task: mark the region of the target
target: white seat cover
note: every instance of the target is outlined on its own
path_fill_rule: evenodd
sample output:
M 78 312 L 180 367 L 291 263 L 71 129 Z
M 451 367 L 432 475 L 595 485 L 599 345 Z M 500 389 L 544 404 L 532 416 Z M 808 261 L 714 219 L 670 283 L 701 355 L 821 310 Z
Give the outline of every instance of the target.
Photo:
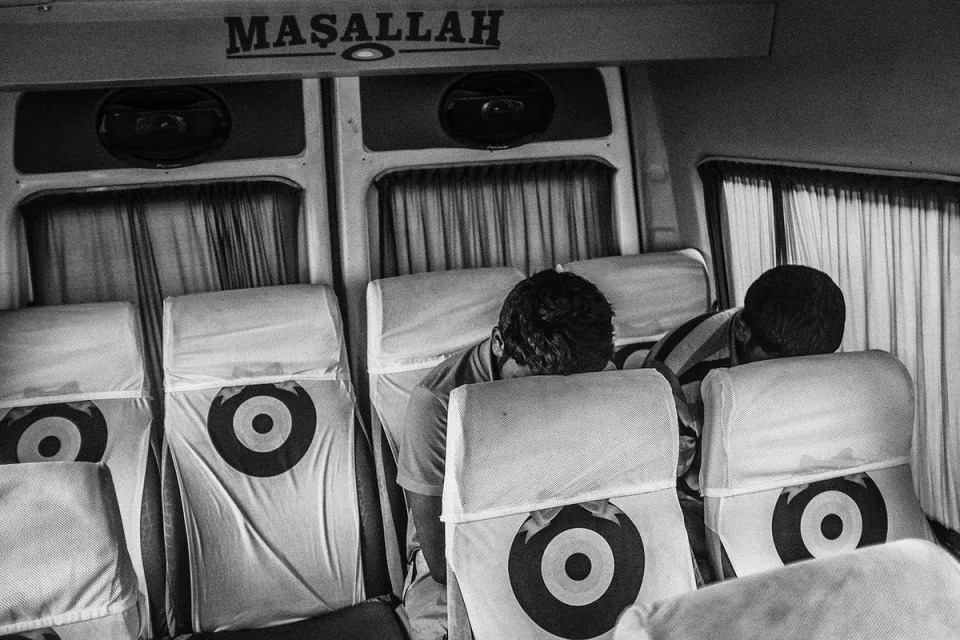
M 164 361 L 166 392 L 166 436 L 180 484 L 190 560 L 193 627 L 199 631 L 254 628 L 295 621 L 346 607 L 363 599 L 354 466 L 354 394 L 349 378 L 340 317 L 333 292 L 324 285 L 297 285 L 193 295 L 167 299 L 164 308 Z
M 132 640 L 138 637 L 141 622 L 138 607 L 137 579 L 124 545 L 124 535 L 117 501 L 108 469 L 103 463 L 41 462 L 0 466 L 0 550 L 0 623 L 0 636 L 9 637 L 44 631 L 60 640 Z
M 835 554 L 871 544 L 911 537 L 933 539 L 914 492 L 909 460 L 914 423 L 914 390 L 909 374 L 898 360 L 885 352 L 875 351 L 780 359 L 709 372 L 702 389 L 705 418 L 701 475 L 713 564 L 719 568 L 721 542 L 737 575 L 755 573 L 798 560 Z
M 411 392 L 432 368 L 456 352 L 489 336 L 507 293 L 525 277 L 519 269 L 505 267 L 423 273 L 372 281 L 367 288 L 368 367 L 371 401 L 395 453 L 399 444 L 401 424 Z
M 660 602 L 634 606 L 626 611 L 617 626 L 614 640 L 686 640 L 703 637 L 712 640 L 877 640 L 902 640 L 960 638 L 960 566 L 947 552 L 921 540 L 906 540 L 786 567 L 733 580 Z
M 55 461 L 104 462 L 110 468 L 122 518 L 128 550 L 139 580 L 141 594 L 146 598 L 140 534 L 141 508 L 152 417 L 148 401 L 139 326 L 135 308 L 130 303 L 118 302 L 27 308 L 0 313 L 0 463 Z
M 453 391 L 450 404 L 442 520 L 446 523 L 446 556 L 459 587 L 477 640 L 500 638 L 608 638 L 619 613 L 631 603 L 676 595 L 695 588 L 690 551 L 675 491 L 675 463 L 679 448 L 670 385 L 653 370 L 639 370 L 565 376 L 538 376 L 465 386 Z
M 614 341 L 616 349 L 622 357 L 614 357 L 621 368 L 639 368 L 647 350 L 635 353 L 629 346 L 654 342 L 668 332 L 694 317 L 709 311 L 710 305 L 709 286 L 705 262 L 698 251 L 691 249 L 683 250 L 611 257 L 571 262 L 560 266 L 561 270 L 575 273 L 594 283 L 607 298 L 615 310 L 614 325 Z

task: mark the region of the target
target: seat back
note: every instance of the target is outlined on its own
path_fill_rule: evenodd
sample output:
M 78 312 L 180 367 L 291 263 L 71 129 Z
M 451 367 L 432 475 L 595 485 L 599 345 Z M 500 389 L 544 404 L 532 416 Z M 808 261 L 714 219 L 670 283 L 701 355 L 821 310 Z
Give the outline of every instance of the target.
M 0 636 L 5 638 L 36 637 L 64 639 L 133 640 L 140 637 L 141 617 L 138 602 L 137 578 L 126 549 L 118 502 L 108 468 L 102 463 L 76 462 L 36 462 L 0 466 L 0 533 L 0 602 Z
M 162 575 L 145 575 L 141 543 L 147 546 L 149 535 L 141 524 L 160 520 L 160 512 L 150 513 L 151 501 L 144 508 L 144 496 L 147 473 L 152 416 L 147 395 L 141 337 L 135 309 L 130 303 L 118 302 L 29 308 L 0 312 L 0 464 L 49 461 L 103 462 L 110 468 L 120 510 L 128 552 L 139 580 L 139 589 L 149 607 L 162 607 L 162 602 L 149 602 L 148 593 L 163 592 L 147 586 L 164 579 Z M 149 616 L 143 616 L 144 632 L 149 638 Z
M 690 550 L 675 490 L 675 472 L 678 444 L 673 403 L 668 382 L 651 369 L 562 376 L 537 376 L 464 386 L 452 392 L 449 411 L 443 507 L 448 575 L 448 609 L 453 617 L 460 597 L 477 638 L 608 638 L 621 611 L 630 604 L 676 595 L 695 588 Z
M 933 539 L 914 492 L 909 460 L 914 423 L 914 389 L 908 372 L 898 360 L 885 352 L 871 351 L 773 360 L 709 372 L 703 384 L 704 415 L 703 458 L 700 480 L 705 498 L 705 517 L 712 563 L 717 574 L 748 575 L 800 560 L 846 552 L 863 546 L 911 537 Z M 729 563 L 724 571 L 724 553 Z
M 168 496 L 164 504 L 183 512 L 168 514 L 167 523 L 181 520 L 189 553 L 190 625 L 195 632 L 257 628 L 297 621 L 350 606 L 364 599 L 357 478 L 355 400 L 349 374 L 339 312 L 333 292 L 324 285 L 295 285 L 181 296 L 164 301 L 164 361 L 166 396 L 166 441 L 179 489 L 180 506 Z M 167 534 L 174 539 L 180 534 L 168 525 Z
M 401 425 L 411 392 L 431 369 L 458 351 L 487 337 L 497 322 L 500 309 L 507 293 L 525 277 L 519 269 L 505 267 L 423 273 L 371 281 L 367 289 L 367 360 L 371 401 L 374 410 L 385 430 L 394 454 L 399 446 Z
M 618 369 L 639 368 L 651 347 L 667 332 L 710 309 L 710 294 L 706 266 L 701 254 L 693 248 L 675 251 L 659 252 L 576 261 L 564 264 L 559 269 L 580 275 L 595 284 L 611 303 L 615 312 L 614 323 L 614 337 L 615 351 L 613 360 Z
M 661 602 L 634 606 L 624 612 L 614 635 L 614 640 L 687 640 L 694 637 L 715 640 L 773 639 L 780 640 L 877 640 L 912 640 L 918 638 L 960 638 L 960 566 L 948 553 L 925 541 L 907 540 L 781 568 L 716 585 Z

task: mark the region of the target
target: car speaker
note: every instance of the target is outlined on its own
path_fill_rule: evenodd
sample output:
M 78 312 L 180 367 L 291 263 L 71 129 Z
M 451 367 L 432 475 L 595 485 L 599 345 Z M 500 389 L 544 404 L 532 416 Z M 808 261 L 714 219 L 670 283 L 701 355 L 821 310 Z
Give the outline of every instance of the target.
M 441 123 L 446 134 L 464 146 L 485 149 L 500 149 L 518 146 L 536 139 L 544 133 L 552 120 L 554 109 L 554 96 L 546 82 L 534 74 L 523 72 L 482 72 L 467 75 L 452 84 L 441 100 L 440 113 Z
M 231 125 L 230 113 L 224 101 L 209 89 L 195 86 L 172 86 L 126 89 L 109 94 L 100 109 L 97 119 L 97 132 L 104 147 L 117 159 L 134 166 L 154 168 L 173 168 L 197 164 L 221 148 L 229 136 Z

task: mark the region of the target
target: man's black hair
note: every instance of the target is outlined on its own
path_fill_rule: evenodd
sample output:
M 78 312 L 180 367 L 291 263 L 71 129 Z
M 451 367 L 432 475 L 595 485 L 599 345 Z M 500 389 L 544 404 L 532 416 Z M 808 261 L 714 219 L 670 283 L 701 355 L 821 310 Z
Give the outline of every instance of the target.
M 770 354 L 783 357 L 832 353 L 839 348 L 843 336 L 845 320 L 845 304 L 842 292 L 828 275 L 816 269 L 799 265 L 781 265 L 765 272 L 748 288 L 741 317 L 751 330 L 751 339 Z
M 528 367 L 536 374 L 564 375 L 602 370 L 613 356 L 613 311 L 611 305 L 595 285 L 578 275 L 549 269 L 540 272 L 517 284 L 507 296 L 500 311 L 499 326 L 504 344 L 502 359 L 511 358 L 519 365 Z

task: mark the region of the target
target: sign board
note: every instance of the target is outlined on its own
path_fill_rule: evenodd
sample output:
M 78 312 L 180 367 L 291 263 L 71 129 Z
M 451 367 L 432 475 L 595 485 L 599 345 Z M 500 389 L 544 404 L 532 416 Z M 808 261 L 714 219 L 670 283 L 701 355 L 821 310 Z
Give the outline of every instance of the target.
M 0 88 L 119 84 L 133 82 L 286 77 L 321 77 L 530 65 L 541 66 L 615 64 L 651 60 L 763 56 L 769 53 L 774 17 L 773 3 L 546 6 L 514 6 L 454 3 L 447 9 L 412 10 L 385 7 L 341 11 L 335 4 L 305 3 L 270 8 L 269 2 L 251 6 L 225 2 L 187 0 L 183 2 L 58 2 L 40 7 L 7 7 L 0 10 Z

